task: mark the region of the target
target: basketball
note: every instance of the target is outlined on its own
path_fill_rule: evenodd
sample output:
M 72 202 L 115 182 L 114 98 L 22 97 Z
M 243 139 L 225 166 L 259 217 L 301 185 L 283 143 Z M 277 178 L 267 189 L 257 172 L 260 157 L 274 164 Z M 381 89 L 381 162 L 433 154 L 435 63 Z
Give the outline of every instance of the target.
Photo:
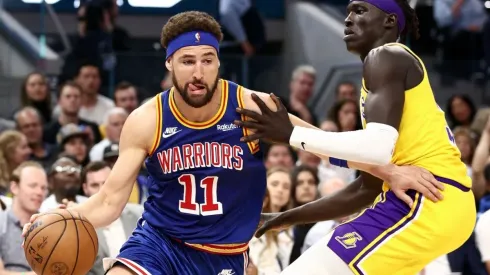
M 37 274 L 42 275 L 46 274 L 59 275 L 71 274 L 76 275 L 85 275 L 92 267 L 95 261 L 98 251 L 98 239 L 94 228 L 89 221 L 84 218 L 79 214 L 65 209 L 59 209 L 41 214 L 30 227 L 25 235 L 24 250 L 26 258 L 33 271 Z

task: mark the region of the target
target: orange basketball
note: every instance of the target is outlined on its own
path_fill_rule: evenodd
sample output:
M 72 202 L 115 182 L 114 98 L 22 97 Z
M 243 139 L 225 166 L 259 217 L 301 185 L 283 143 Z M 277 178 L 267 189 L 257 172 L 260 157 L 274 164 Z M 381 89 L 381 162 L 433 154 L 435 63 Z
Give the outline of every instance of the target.
M 24 249 L 26 258 L 32 269 L 36 274 L 41 275 L 47 274 L 54 275 L 85 275 L 92 267 L 95 261 L 98 251 L 98 239 L 94 228 L 89 221 L 88 221 L 79 214 L 65 209 L 59 209 L 41 214 L 31 226 L 25 236 Z

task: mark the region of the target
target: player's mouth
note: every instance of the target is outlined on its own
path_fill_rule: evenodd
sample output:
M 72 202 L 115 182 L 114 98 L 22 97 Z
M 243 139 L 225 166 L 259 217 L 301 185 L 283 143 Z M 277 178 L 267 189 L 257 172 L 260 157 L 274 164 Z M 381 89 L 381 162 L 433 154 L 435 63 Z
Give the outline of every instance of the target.
M 195 95 L 193 96 L 200 95 L 204 95 L 206 93 L 206 89 L 205 85 L 201 84 L 189 84 L 188 88 L 190 95 Z
M 344 30 L 344 35 L 343 39 L 346 40 L 353 37 L 355 34 L 351 29 L 347 28 L 345 29 Z

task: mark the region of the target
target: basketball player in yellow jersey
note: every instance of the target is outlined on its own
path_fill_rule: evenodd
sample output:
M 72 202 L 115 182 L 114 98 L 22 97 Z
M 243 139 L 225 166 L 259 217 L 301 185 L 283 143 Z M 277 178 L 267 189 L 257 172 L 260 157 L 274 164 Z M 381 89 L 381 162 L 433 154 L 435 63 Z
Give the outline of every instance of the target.
M 427 169 L 441 182 L 445 184 L 443 201 L 433 203 L 411 189 L 405 194 L 414 201 L 408 205 L 394 195 L 388 184 L 364 173 L 346 188 L 336 194 L 279 214 L 263 214 L 264 223 L 257 233 L 257 237 L 270 229 L 334 219 L 363 210 L 357 217 L 337 227 L 282 272 L 287 275 L 300 274 L 305 275 L 316 274 L 339 275 L 349 274 L 396 275 L 410 275 L 415 274 L 436 258 L 456 249 L 465 242 L 472 232 L 476 219 L 476 213 L 470 178 L 466 174 L 466 170 L 442 112 L 435 101 L 426 70 L 421 59 L 405 46 L 394 42 L 411 32 L 417 34 L 418 20 L 413 9 L 408 5 L 407 0 L 364 0 L 349 2 L 344 41 L 349 51 L 359 55 L 363 63 L 363 85 L 360 101 L 360 105 L 364 129 L 352 132 L 330 133 L 291 125 L 280 102 L 276 113 L 261 104 L 261 114 L 246 110 L 238 111 L 257 121 L 244 121 L 236 123 L 256 132 L 242 140 L 248 141 L 260 138 L 289 144 L 300 149 L 327 156 L 332 164 L 348 167 L 349 161 L 380 165 L 391 163 L 398 165 L 413 165 Z

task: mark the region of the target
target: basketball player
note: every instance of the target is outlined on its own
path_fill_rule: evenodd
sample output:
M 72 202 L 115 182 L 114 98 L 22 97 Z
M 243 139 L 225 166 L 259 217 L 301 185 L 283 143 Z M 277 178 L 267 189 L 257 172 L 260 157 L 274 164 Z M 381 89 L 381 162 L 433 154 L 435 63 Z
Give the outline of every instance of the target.
M 120 155 L 108 179 L 97 194 L 72 209 L 84 216 L 96 227 L 106 226 L 118 218 L 128 199 L 141 164 L 146 158 L 146 165 L 149 175 L 149 195 L 142 218 L 133 234 L 123 246 L 118 257 L 114 259 L 106 259 L 104 263 L 109 275 L 136 274 L 200 274 L 207 275 L 244 274 L 248 259 L 247 253 L 248 243 L 258 226 L 266 184 L 265 170 L 260 150 L 256 142 L 240 143 L 245 130 L 233 124 L 234 120 L 241 119 L 235 108 L 248 108 L 260 110 L 251 97 L 254 92 L 218 77 L 219 63 L 218 55 L 219 45 L 222 35 L 219 24 L 209 15 L 199 12 L 187 12 L 172 16 L 162 30 L 162 44 L 167 50 L 166 67 L 172 74 L 174 87 L 160 94 L 131 113 L 124 126 L 120 142 Z M 412 182 L 419 177 L 426 177 L 428 172 L 415 167 L 394 167 L 403 176 L 392 180 L 398 183 Z M 273 109 L 274 103 L 267 94 L 259 94 Z M 309 125 L 292 116 L 294 124 Z M 428 177 L 420 186 L 428 185 L 433 178 Z
M 444 200 L 433 203 L 411 189 L 407 194 L 414 202 L 409 207 L 396 197 L 387 184 L 365 173 L 344 189 L 335 194 L 281 214 L 263 215 L 267 220 L 257 233 L 258 237 L 270 229 L 290 225 L 310 223 L 342 217 L 364 209 L 357 217 L 337 227 L 330 234 L 313 246 L 281 274 L 353 274 L 400 275 L 415 274 L 435 258 L 453 251 L 468 239 L 474 227 L 476 219 L 475 203 L 469 178 L 452 134 L 446 123 L 444 114 L 435 101 L 425 66 L 420 58 L 404 45 L 394 42 L 410 33 L 416 36 L 418 32 L 418 19 L 406 0 L 361 0 L 348 3 L 344 41 L 349 51 L 359 55 L 363 63 L 363 82 L 360 100 L 360 108 L 364 129 L 352 132 L 334 133 L 300 127 L 293 127 L 283 106 L 275 99 L 278 105 L 278 112 L 270 111 L 258 97 L 253 97 L 260 107 L 262 115 L 246 110 L 238 111 L 257 121 L 236 121 L 238 125 L 250 128 L 256 133 L 242 139 L 247 141 L 263 138 L 278 142 L 287 143 L 297 148 L 335 158 L 330 160 L 348 167 L 352 161 L 382 165 L 391 161 L 397 165 L 415 165 L 426 169 L 436 176 L 437 180 L 445 184 Z

